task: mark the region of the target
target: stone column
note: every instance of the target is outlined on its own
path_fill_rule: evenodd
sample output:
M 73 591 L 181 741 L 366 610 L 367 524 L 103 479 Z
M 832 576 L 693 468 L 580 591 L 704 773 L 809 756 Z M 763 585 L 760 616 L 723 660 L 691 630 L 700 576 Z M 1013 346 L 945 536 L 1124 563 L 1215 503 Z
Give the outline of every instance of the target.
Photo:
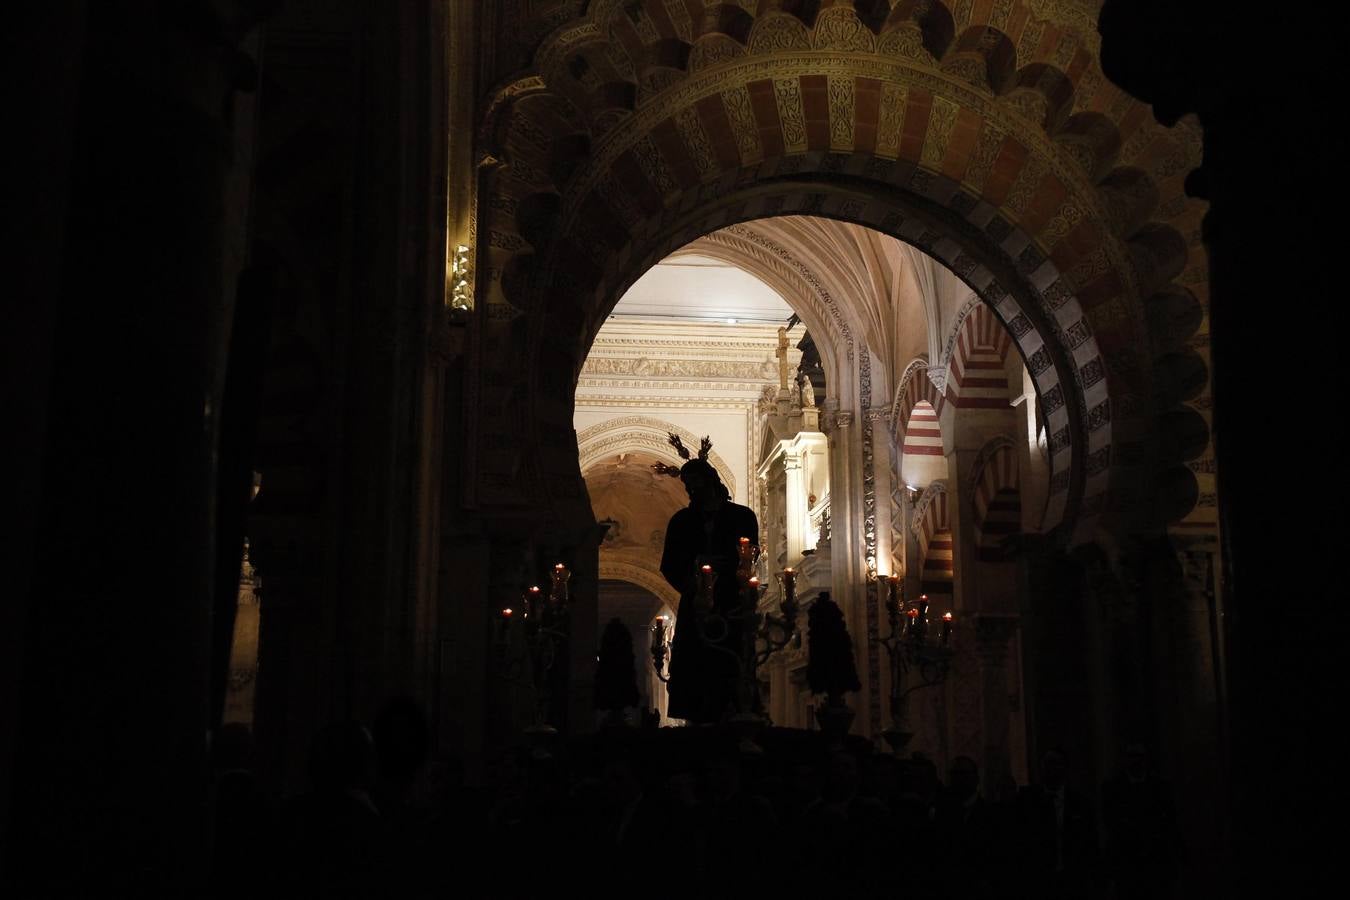
M 52 312 L 27 339 L 49 345 L 50 371 L 24 374 L 47 382 L 41 466 L 20 476 L 41 479 L 36 493 L 19 492 L 34 514 L 19 530 L 31 533 L 30 589 L 10 602 L 23 607 L 13 706 L 6 700 L 6 770 L 19 776 L 6 785 L 0 882 L 51 894 L 194 892 L 201 887 L 208 845 L 207 748 L 211 597 L 214 586 L 216 448 L 236 262 L 226 255 L 236 236 L 227 202 L 232 145 L 231 94 L 253 66 L 235 47 L 252 23 L 233 3 L 174 5 L 110 2 L 18 11 L 10 42 L 61 55 L 59 74 L 34 72 L 24 86 L 51 100 L 58 121 L 35 126 L 53 142 L 38 170 L 60 166 L 61 189 L 51 197 L 21 196 L 6 212 L 21 232 L 32 221 L 47 226 L 52 213 L 23 204 L 69 201 L 57 242 L 60 256 L 41 280 L 15 279 L 16 304 L 35 297 Z M 71 28 L 82 40 L 51 39 Z M 16 170 L 18 182 L 35 174 Z
M 785 474 L 785 515 L 787 555 L 788 564 L 792 566 L 800 565 L 805 544 L 806 530 L 809 525 L 803 463 L 800 452 L 784 450 L 783 463 Z
M 980 763 L 984 783 L 987 787 L 995 784 L 998 778 L 1011 774 L 1010 747 L 1009 656 L 1010 642 L 1018 627 L 1018 620 L 1014 616 L 979 615 L 975 624 L 975 649 L 979 659 L 983 742 L 983 751 Z
M 258 655 L 259 608 L 255 587 L 255 573 L 249 557 L 248 545 L 246 541 L 243 560 L 238 580 L 237 610 L 233 623 L 233 637 L 230 649 L 229 672 L 223 717 L 223 722 L 238 722 L 252 727 Z
M 977 572 L 979 561 L 975 534 L 974 509 L 970 476 L 979 450 L 953 449 L 948 454 L 948 486 L 947 507 L 953 545 L 953 610 L 969 614 L 982 609 Z
M 863 528 L 864 505 L 862 501 L 863 487 L 860 435 L 853 411 L 840 411 L 832 417 L 830 436 L 832 528 L 831 564 L 832 568 L 832 598 L 844 612 L 847 626 L 854 645 L 855 659 L 862 686 L 854 702 L 855 709 L 865 711 L 869 702 L 867 671 L 870 649 L 866 640 L 866 601 Z M 854 728 L 865 733 L 869 725 L 865 712 L 855 717 Z

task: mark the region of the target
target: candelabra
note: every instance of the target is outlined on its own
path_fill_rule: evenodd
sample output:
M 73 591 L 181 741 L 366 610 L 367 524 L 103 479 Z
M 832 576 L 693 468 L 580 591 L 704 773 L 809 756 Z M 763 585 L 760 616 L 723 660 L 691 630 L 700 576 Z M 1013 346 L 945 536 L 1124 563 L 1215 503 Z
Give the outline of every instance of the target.
M 799 611 L 795 594 L 795 573 L 790 567 L 778 576 L 783 589 L 778 614 L 760 614 L 759 607 L 762 589 L 759 578 L 752 573 L 760 551 L 746 536 L 738 539 L 737 577 L 739 604 L 729 609 L 719 609 L 714 602 L 717 573 L 711 565 L 702 565 L 696 574 L 691 607 L 683 614 L 695 616 L 698 636 L 706 648 L 735 657 L 738 673 L 736 698 L 737 716 L 760 719 L 762 707 L 757 671 L 773 654 L 787 646 L 796 630 L 796 619 Z M 652 640 L 650 650 L 656 674 L 661 681 L 668 682 L 666 667 L 669 651 L 668 632 L 665 617 L 659 617 L 651 627 Z M 735 630 L 740 635 L 740 646 L 730 646 L 729 640 Z
M 523 593 L 521 615 L 514 608 L 503 608 L 500 613 L 498 636 L 499 666 L 502 674 L 508 681 L 533 687 L 535 699 L 535 721 L 526 731 L 531 734 L 541 736 L 556 734 L 557 729 L 547 723 L 552 702 L 555 663 L 570 637 L 571 601 L 569 590 L 570 570 L 561 562 L 550 571 L 551 585 L 546 599 L 538 586 L 532 586 Z M 508 660 L 511 624 L 518 618 L 522 621 L 526 652 L 524 659 Z M 529 662 L 529 679 L 520 671 L 525 659 Z
M 953 616 L 951 612 L 944 613 L 938 642 L 930 640 L 929 598 L 923 593 L 915 603 L 906 605 L 900 575 L 893 575 L 877 577 L 877 588 L 885 592 L 889 634 L 876 640 L 887 650 L 890 663 L 891 685 L 889 701 L 893 724 L 882 734 L 897 755 L 902 753 L 913 734 L 908 728 L 908 698 L 914 691 L 942 684 L 948 675 L 953 654 L 950 644 Z
M 663 615 L 657 617 L 651 627 L 652 638 L 650 648 L 654 669 L 659 680 L 663 683 L 669 683 L 669 675 L 664 671 L 668 654 L 667 617 Z

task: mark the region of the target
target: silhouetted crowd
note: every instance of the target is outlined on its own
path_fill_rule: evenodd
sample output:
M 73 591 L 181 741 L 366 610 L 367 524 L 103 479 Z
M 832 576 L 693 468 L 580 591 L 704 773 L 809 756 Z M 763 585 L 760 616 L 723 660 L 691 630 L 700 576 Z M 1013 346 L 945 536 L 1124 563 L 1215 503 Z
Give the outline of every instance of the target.
M 777 740 L 755 743 L 712 728 L 616 729 L 548 751 L 516 749 L 495 760 L 482 787 L 467 787 L 461 766 L 429 763 L 428 729 L 414 701 L 390 703 L 369 729 L 355 722 L 332 725 L 315 738 L 306 793 L 284 799 L 267 796 L 253 774 L 251 738 L 242 726 L 224 727 L 215 741 L 215 886 L 219 894 L 543 897 L 576 890 L 595 897 L 696 890 L 710 896 L 798 896 L 817 890 L 844 897 L 885 892 L 915 898 L 1165 898 L 1172 895 L 1182 857 L 1171 790 L 1150 768 L 1143 747 L 1128 747 L 1123 768 L 1093 799 L 1073 789 L 1066 754 L 1053 750 L 1043 755 L 1035 783 L 1019 788 L 1008 775 L 984 785 L 974 759 L 957 756 L 942 781 L 933 762 L 917 754 L 905 760 L 872 751 L 865 742 L 827 748 L 818 734 L 778 732 Z

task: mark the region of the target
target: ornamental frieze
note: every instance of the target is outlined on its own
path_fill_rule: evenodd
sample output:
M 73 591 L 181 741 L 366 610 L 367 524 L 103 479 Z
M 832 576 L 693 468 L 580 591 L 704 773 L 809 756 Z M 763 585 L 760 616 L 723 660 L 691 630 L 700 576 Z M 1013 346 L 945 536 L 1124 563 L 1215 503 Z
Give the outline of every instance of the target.
M 668 377 L 731 378 L 747 380 L 771 380 L 776 377 L 776 368 L 773 362 L 766 360 L 758 362 L 741 362 L 718 360 L 631 358 L 599 357 L 589 356 L 583 366 L 582 375 L 630 375 L 636 377 Z

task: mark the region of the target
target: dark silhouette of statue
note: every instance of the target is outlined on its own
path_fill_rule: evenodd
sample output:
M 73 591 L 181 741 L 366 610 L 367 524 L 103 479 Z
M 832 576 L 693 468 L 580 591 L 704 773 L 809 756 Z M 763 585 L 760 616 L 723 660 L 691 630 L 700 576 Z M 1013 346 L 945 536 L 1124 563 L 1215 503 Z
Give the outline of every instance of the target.
M 617 616 L 607 624 L 602 635 L 597 665 L 594 692 L 594 707 L 621 719 L 622 710 L 626 707 L 639 705 L 640 699 L 635 677 L 635 660 L 631 633 Z
M 671 435 L 671 443 L 687 462 L 680 468 L 658 464 L 657 471 L 681 477 L 691 502 L 675 514 L 667 526 L 661 569 L 663 576 L 681 595 L 671 653 L 668 716 L 702 724 L 718 722 L 734 698 L 739 671 L 740 622 L 730 615 L 742 602 L 736 577 L 739 538 L 744 537 L 759 546 L 758 519 L 750 508 L 729 501 L 729 492 L 707 458 L 712 443 L 705 436 L 697 458 L 692 459 L 676 435 Z M 703 565 L 709 565 L 716 574 L 712 610 L 696 610 L 697 575 Z

